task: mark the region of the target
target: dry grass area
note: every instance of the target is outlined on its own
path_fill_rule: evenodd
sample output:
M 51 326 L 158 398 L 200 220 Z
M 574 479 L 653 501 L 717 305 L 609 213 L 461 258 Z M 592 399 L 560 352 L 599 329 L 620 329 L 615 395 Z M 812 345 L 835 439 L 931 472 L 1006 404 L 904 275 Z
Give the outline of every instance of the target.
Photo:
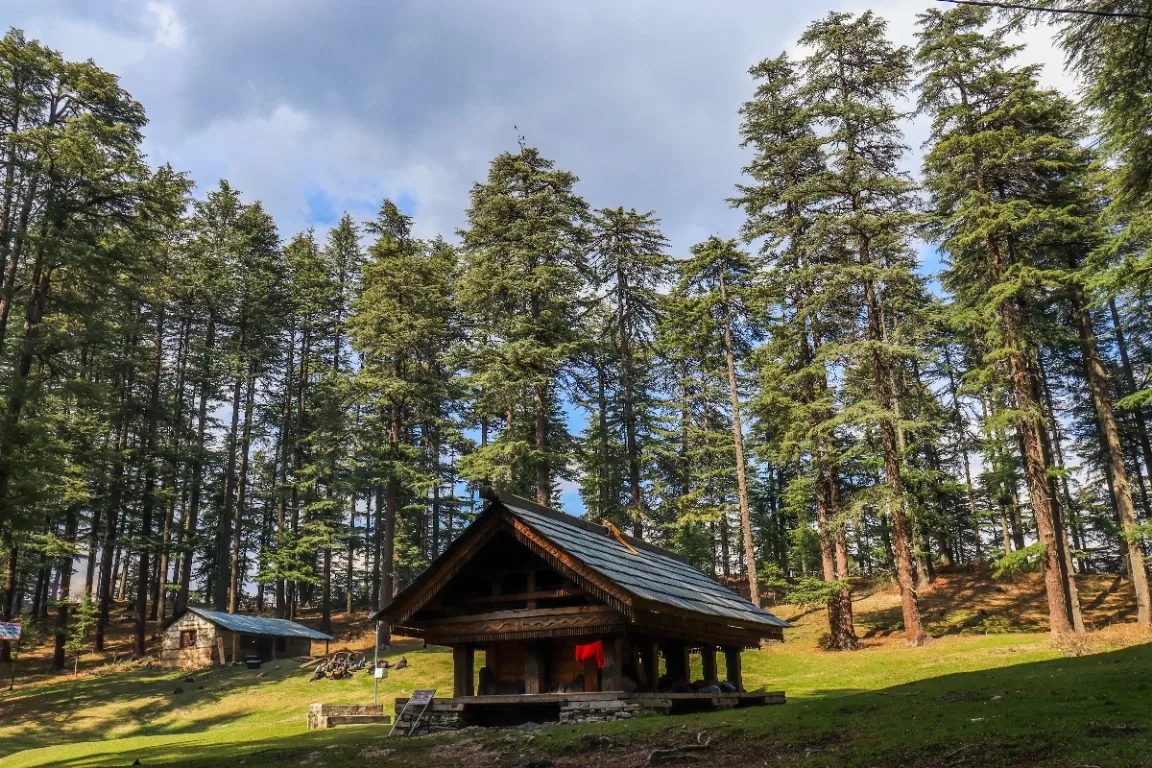
M 1038 573 L 1021 574 L 1009 579 L 994 579 L 989 570 L 957 569 L 944 570 L 919 597 L 922 619 L 927 630 L 935 639 L 952 635 L 1046 632 L 1048 615 L 1043 583 Z M 1132 622 L 1135 617 L 1134 597 L 1130 581 L 1122 576 L 1109 574 L 1077 575 L 1077 584 L 1086 625 L 1094 631 Z M 859 586 L 853 595 L 857 632 L 867 645 L 877 641 L 892 640 L 902 642 L 902 613 L 898 587 L 893 580 Z M 795 606 L 784 603 L 766 608 L 798 626 L 796 632 L 789 633 L 788 642 L 805 642 L 809 631 L 820 633 L 822 609 Z

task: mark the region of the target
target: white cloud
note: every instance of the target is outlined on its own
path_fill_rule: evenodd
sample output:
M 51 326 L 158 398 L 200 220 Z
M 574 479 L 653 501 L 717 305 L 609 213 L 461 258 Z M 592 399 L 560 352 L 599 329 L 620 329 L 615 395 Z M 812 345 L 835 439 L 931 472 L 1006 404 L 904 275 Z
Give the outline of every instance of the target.
M 151 17 L 155 27 L 154 42 L 166 48 L 173 49 L 180 48 L 184 42 L 184 30 L 173 6 L 151 0 L 145 4 L 145 12 Z
M 580 191 L 593 206 L 622 205 L 657 210 L 678 254 L 708 234 L 734 235 L 742 218 L 726 204 L 748 155 L 738 147 L 738 107 L 754 90 L 746 69 L 758 60 L 792 48 L 808 22 L 834 8 L 858 13 L 870 7 L 890 22 L 891 35 L 900 44 L 914 44 L 916 14 L 937 4 L 926 0 L 831 0 L 821 5 L 740 0 L 703 7 L 693 0 L 556 4 L 511 0 L 504 4 L 402 0 L 379 5 L 358 0 L 125 0 L 120 4 L 94 4 L 86 0 L 0 0 L 6 18 L 73 58 L 91 58 L 114 72 L 149 111 L 149 158 L 188 171 L 204 189 L 225 176 L 249 198 L 262 198 L 287 236 L 308 224 L 310 195 L 322 194 L 338 211 L 347 205 L 371 213 L 384 194 L 416 200 L 418 233 L 451 235 L 463 222 L 470 184 L 485 175 L 492 155 L 515 147 L 514 123 L 547 156 L 581 176 Z M 1045 63 L 1044 83 L 1073 90 L 1045 26 L 1026 32 L 1029 47 L 1021 59 Z M 927 123 L 922 117 L 908 123 L 906 169 L 916 172 Z

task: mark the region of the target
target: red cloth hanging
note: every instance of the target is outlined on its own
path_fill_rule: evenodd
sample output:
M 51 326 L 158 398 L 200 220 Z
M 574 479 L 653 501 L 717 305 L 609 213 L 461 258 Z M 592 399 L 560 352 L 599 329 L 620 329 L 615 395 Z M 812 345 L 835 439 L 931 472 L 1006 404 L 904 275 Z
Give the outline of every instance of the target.
M 595 659 L 598 668 L 603 668 L 605 664 L 605 659 L 602 641 L 598 640 L 592 643 L 582 645 L 578 643 L 575 647 L 575 659 L 578 663 L 582 664 L 590 659 Z

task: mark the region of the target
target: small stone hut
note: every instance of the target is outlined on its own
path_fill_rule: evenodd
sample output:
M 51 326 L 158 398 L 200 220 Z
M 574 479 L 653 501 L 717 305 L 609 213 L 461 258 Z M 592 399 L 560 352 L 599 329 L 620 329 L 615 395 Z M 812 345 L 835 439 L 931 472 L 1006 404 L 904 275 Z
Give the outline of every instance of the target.
M 396 634 L 418 637 L 454 649 L 454 698 L 437 701 L 432 709 L 466 713 L 487 705 L 530 706 L 532 702 L 558 709 L 545 719 L 567 719 L 569 707 L 651 707 L 667 711 L 677 697 L 724 707 L 783 702 L 783 694 L 746 695 L 741 672 L 741 650 L 758 646 L 762 639 L 782 641 L 786 623 L 697 570 L 681 557 L 604 525 L 596 524 L 500 491 L 485 489 L 486 507 L 473 523 L 379 614 Z M 691 657 L 699 654 L 699 671 L 693 676 Z M 717 669 L 718 652 L 723 654 L 724 670 Z
M 191 606 L 167 627 L 163 638 L 161 658 L 167 662 L 186 667 L 199 667 L 243 661 L 251 656 L 266 661 L 289 657 L 311 655 L 312 641 L 330 642 L 331 636 L 289 620 L 225 613 Z

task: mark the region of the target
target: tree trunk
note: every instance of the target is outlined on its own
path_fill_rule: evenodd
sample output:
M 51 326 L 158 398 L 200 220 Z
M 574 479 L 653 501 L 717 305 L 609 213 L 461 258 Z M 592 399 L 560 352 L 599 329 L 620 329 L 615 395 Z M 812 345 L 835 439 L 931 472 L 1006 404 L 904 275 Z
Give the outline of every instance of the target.
M 373 561 L 371 602 L 373 613 L 385 607 L 381 599 L 383 506 L 384 487 L 378 483 L 375 487 L 374 499 L 369 494 L 369 502 L 374 501 L 374 505 L 370 503 L 367 512 L 372 518 Z
M 287 544 L 288 504 L 289 493 L 287 488 L 288 466 L 291 454 L 289 437 L 293 422 L 292 406 L 293 402 L 292 387 L 294 373 L 295 335 L 295 317 L 289 321 L 288 337 L 286 347 L 287 358 L 284 370 L 282 389 L 282 408 L 277 450 L 277 472 L 275 486 L 275 493 L 277 506 L 276 517 L 277 532 L 276 541 L 276 548 L 278 556 L 282 557 Z M 288 618 L 286 580 L 279 574 L 275 584 L 277 618 Z
M 144 458 L 146 465 L 139 537 L 141 544 L 138 562 L 134 633 L 133 658 L 140 659 L 146 654 L 146 626 L 149 591 L 150 564 L 149 559 L 152 531 L 152 519 L 156 500 L 157 454 L 157 427 L 160 405 L 160 390 L 164 367 L 164 347 L 165 308 L 162 303 L 156 310 L 157 314 L 153 350 L 153 367 L 149 398 L 147 433 L 145 440 Z
M 51 671 L 55 672 L 63 670 L 66 662 L 65 647 L 68 637 L 68 617 L 70 606 L 70 585 L 73 572 L 74 559 L 71 548 L 64 557 L 60 569 L 61 576 L 58 597 L 53 656 Z M 77 504 L 68 505 L 66 512 L 64 538 L 65 542 L 74 547 L 77 539 L 79 511 Z
M 243 385 L 247 377 L 242 373 L 236 373 L 233 386 L 232 409 L 227 446 L 227 459 L 224 477 L 223 502 L 224 506 L 218 522 L 216 534 L 216 570 L 217 576 L 214 586 L 213 604 L 216 611 L 226 611 L 229 605 L 229 596 L 234 590 L 229 587 L 233 517 L 236 509 L 235 498 L 237 486 L 236 475 L 240 417 L 242 409 Z
M 851 592 L 848 580 L 850 575 L 848 554 L 844 521 L 841 514 L 838 473 L 834 464 L 829 467 L 827 482 L 829 512 L 833 521 L 837 521 L 835 532 L 836 574 L 842 585 L 837 595 L 839 628 L 838 632 L 842 650 L 853 650 L 859 647 L 855 631 Z
M 1137 388 L 1132 366 L 1129 357 L 1126 339 L 1121 318 L 1115 300 L 1110 298 L 1109 307 L 1126 387 L 1126 394 L 1133 394 Z M 1145 474 L 1152 473 L 1152 442 L 1150 438 L 1143 407 L 1131 409 L 1137 428 L 1137 434 L 1144 466 Z M 1141 474 L 1137 466 L 1136 474 L 1141 488 L 1145 515 L 1152 514 Z
M 187 607 L 189 598 L 194 549 L 201 502 L 206 429 L 207 423 L 207 405 L 211 388 L 211 362 L 215 341 L 215 311 L 210 311 L 208 315 L 203 365 L 201 375 L 197 423 L 197 439 L 193 454 L 191 488 L 182 541 L 182 557 L 179 592 L 174 610 L 174 615 L 182 612 Z
M 1037 526 L 1039 540 L 1045 545 L 1042 564 L 1050 614 L 1050 629 L 1054 636 L 1073 632 L 1072 610 L 1063 563 L 1053 516 L 1054 499 L 1051 498 L 1039 419 L 1040 409 L 1032 396 L 1032 387 L 1028 371 L 1019 351 L 1014 351 L 1007 357 L 1019 409 L 1026 415 L 1018 419 L 1017 426 L 1023 445 L 1030 500 Z M 1014 318 L 1004 323 L 1015 330 L 1014 312 L 1006 311 L 1006 316 Z M 1016 334 L 1012 333 L 1008 343 L 1018 350 Z
M 182 325 L 176 363 L 175 401 L 173 407 L 171 432 L 169 436 L 166 460 L 166 469 L 164 482 L 165 508 L 159 556 L 158 581 L 155 591 L 155 596 L 150 619 L 163 621 L 167 616 L 168 590 L 171 544 L 177 497 L 179 458 L 184 422 L 184 394 L 191 323 L 189 318 L 185 318 Z
M 389 437 L 389 452 L 392 462 L 387 483 L 387 489 L 385 515 L 383 523 L 381 590 L 379 601 L 382 608 L 390 603 L 394 594 L 394 561 L 396 521 L 399 505 L 400 486 L 398 475 L 399 453 L 401 426 L 400 408 L 398 404 L 391 405 Z
M 351 498 L 349 521 L 349 529 L 346 571 L 346 615 L 350 617 L 354 611 L 354 562 L 355 554 L 357 506 L 356 494 L 353 494 Z
M 597 386 L 598 452 L 598 466 L 597 501 L 599 508 L 597 512 L 597 520 L 606 519 L 608 515 L 610 489 L 609 484 L 609 471 L 608 428 L 605 373 L 603 364 L 598 361 L 596 365 Z
M 2 606 L 3 621 L 10 622 L 13 617 L 17 587 L 18 559 L 19 545 L 13 540 L 9 539 L 5 541 L 7 552 L 4 588 L 4 597 Z M 0 641 L 0 663 L 6 663 L 11 661 L 10 641 Z
M 536 472 L 536 488 L 537 502 L 543 506 L 549 506 L 551 502 L 551 473 L 550 464 L 547 453 L 548 449 L 548 417 L 545 387 L 540 384 L 532 384 L 535 418 L 535 449 L 538 455 L 535 462 Z
M 1119 427 L 1115 418 L 1108 392 L 1108 377 L 1101 359 L 1083 287 L 1077 282 L 1072 282 L 1069 289 L 1073 312 L 1086 369 L 1086 377 L 1100 427 L 1114 490 L 1117 509 L 1122 527 L 1121 534 L 1128 544 L 1128 565 L 1138 607 L 1137 623 L 1144 626 L 1152 625 L 1152 607 L 1146 569 L 1137 531 L 1137 521 L 1127 469 L 1124 461 Z
M 104 651 L 105 628 L 109 620 L 109 612 L 112 600 L 113 558 L 116 543 L 118 518 L 124 513 L 121 507 L 123 488 L 124 464 L 123 459 L 127 445 L 127 426 L 122 422 L 119 428 L 116 457 L 111 480 L 111 488 L 106 516 L 106 525 L 102 541 L 101 564 L 101 575 L 95 638 L 95 650 Z
M 952 419 L 956 428 L 959 450 L 963 465 L 966 495 L 971 523 L 974 532 L 975 558 L 978 565 L 982 562 L 982 543 L 979 517 L 972 480 L 966 428 L 963 411 L 959 402 L 957 385 L 949 347 L 946 343 L 943 350 L 945 365 L 947 370 L 951 400 Z
M 1068 528 L 1072 538 L 1074 548 L 1081 552 L 1084 548 L 1079 512 L 1070 491 L 1065 465 L 1059 423 L 1056 417 L 1052 395 L 1042 357 L 1038 355 L 1037 360 L 1040 383 L 1044 406 L 1045 418 L 1050 428 L 1046 433 L 1051 448 L 1055 466 L 1059 474 L 1063 506 L 1068 516 Z M 1086 564 L 1081 556 L 1078 561 L 1080 572 L 1086 572 Z M 1116 495 L 1110 494 L 1114 501 Z
M 739 394 L 735 366 L 730 310 L 727 293 L 725 274 L 721 271 L 719 280 L 720 298 L 724 313 L 724 344 L 732 417 L 740 514 L 746 570 L 751 599 L 754 604 L 760 605 L 759 596 L 757 565 L 752 531 L 749 496 L 740 412 Z
M 33 619 L 40 619 L 42 606 L 47 602 L 47 595 L 50 570 L 48 563 L 47 553 L 43 551 L 39 555 L 38 561 L 39 565 L 36 571 L 37 576 L 34 588 L 30 614 Z M 46 525 L 45 534 L 52 534 L 51 527 Z
M 239 462 L 239 473 L 237 481 L 237 492 L 231 545 L 228 612 L 233 614 L 238 611 L 243 592 L 244 575 L 241 568 L 243 522 L 245 511 L 248 484 L 249 456 L 252 432 L 254 399 L 256 379 L 255 362 L 249 364 L 247 381 Z
M 901 471 L 901 456 L 893 417 L 886 412 L 880 419 L 880 431 L 883 449 L 885 477 L 891 493 L 890 514 L 905 630 L 909 645 L 918 646 L 926 642 L 927 637 L 922 625 L 918 604 L 918 597 L 912 569 L 912 554 L 910 548 L 912 532 L 904 512 L 904 495 Z M 879 348 L 886 332 L 882 329 L 875 287 L 871 279 L 867 279 L 864 286 L 869 339 L 873 342 L 872 363 L 876 389 L 880 408 L 887 410 L 893 409 L 899 394 L 890 387 L 893 380 L 886 355 Z M 860 236 L 860 263 L 866 267 L 870 264 L 870 240 L 866 237 Z
M 631 343 L 627 329 L 626 302 L 622 297 L 628 294 L 627 279 L 622 270 L 617 270 L 617 287 L 621 297 L 617 300 L 618 312 L 618 332 L 621 361 L 623 408 L 623 416 L 625 431 L 625 446 L 628 463 L 629 497 L 630 513 L 633 519 L 633 535 L 638 538 L 643 538 L 644 502 L 641 485 L 641 474 L 635 410 L 634 376 Z

